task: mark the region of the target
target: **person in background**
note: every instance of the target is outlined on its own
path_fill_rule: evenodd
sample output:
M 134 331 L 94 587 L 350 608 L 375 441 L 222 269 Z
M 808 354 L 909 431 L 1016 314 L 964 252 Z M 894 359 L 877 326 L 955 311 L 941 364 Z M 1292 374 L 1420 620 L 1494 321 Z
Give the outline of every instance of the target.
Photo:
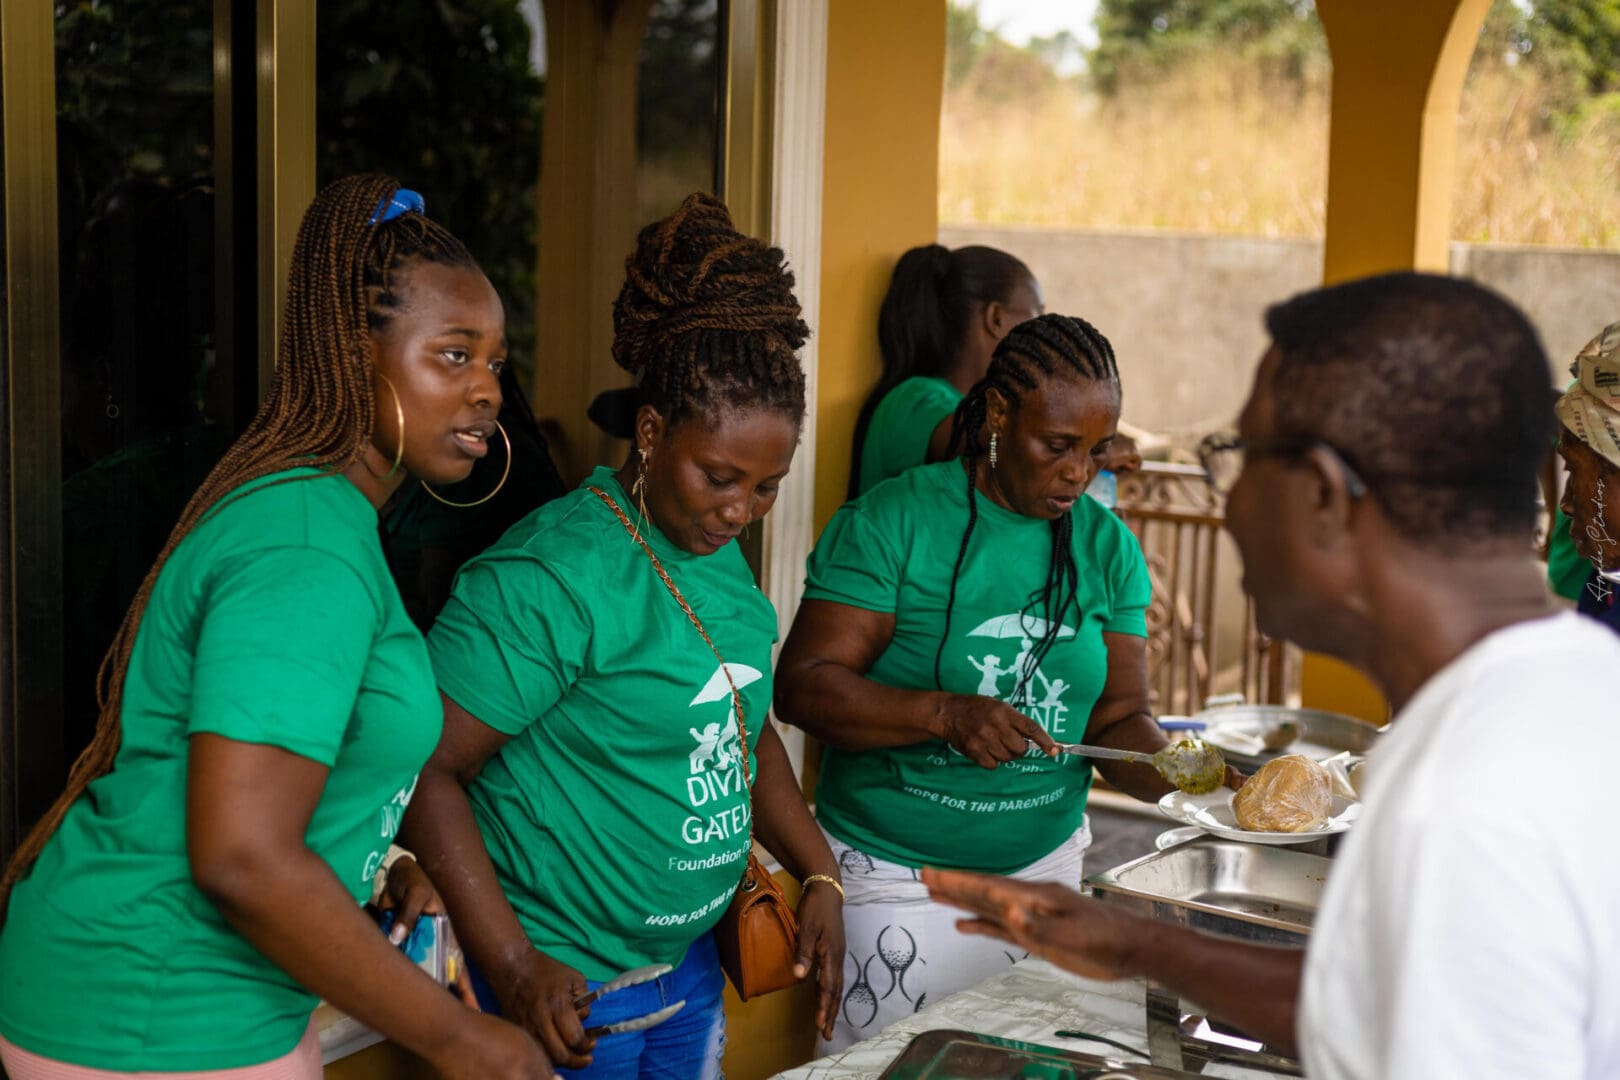
M 445 732 L 406 819 L 404 836 L 440 889 L 474 971 L 481 1001 L 532 1030 L 569 1077 L 716 1077 L 724 1041 L 723 978 L 711 932 L 737 889 L 754 835 L 801 882 L 797 973 L 818 978 L 817 1027 L 830 1027 L 844 970 L 839 868 L 809 813 L 780 737 L 768 719 L 777 621 L 734 540 L 771 509 L 799 441 L 806 385 L 796 352 L 808 336 L 781 251 L 737 232 L 723 203 L 694 194 L 674 214 L 642 230 L 614 310 L 614 358 L 640 386 L 632 449 L 621 469 L 597 468 L 582 487 L 527 517 L 462 571 L 428 641 L 443 700 Z M 674 972 L 575 1010 L 574 999 L 628 969 L 668 963 Z M 679 999 L 683 1011 L 649 1030 L 586 1037 L 583 1017 L 600 1026 L 652 1013 Z
M 933 244 L 909 249 L 897 262 L 880 310 L 877 335 L 883 364 L 879 379 L 864 401 L 855 427 L 848 497 L 852 498 L 916 465 L 943 460 L 947 455 L 953 416 L 965 393 L 985 376 L 995 346 L 1014 326 L 1045 311 L 1040 286 L 1025 263 L 997 248 L 974 245 L 953 250 Z M 1117 434 L 1103 468 L 1126 470 L 1140 466 L 1141 460 L 1130 437 Z
M 957 408 L 951 459 L 915 468 L 843 506 L 823 533 L 810 559 L 806 595 L 778 661 L 778 716 L 806 730 L 826 747 L 817 789 L 817 815 L 840 859 L 848 892 L 846 994 L 828 1050 L 839 1049 L 1011 963 L 1003 948 L 956 935 L 953 912 L 929 901 L 915 868 L 940 863 L 1077 885 L 1090 835 L 1084 818 L 1093 762 L 1070 755 L 1047 756 L 1055 742 L 1082 742 L 1152 753 L 1167 743 L 1149 711 L 1145 616 L 1151 584 L 1140 546 L 1122 520 L 1084 493 L 1110 450 L 1122 403 L 1113 349 L 1102 334 L 1081 319 L 1049 314 L 1015 325 L 997 345 L 987 372 Z M 1171 790 L 1151 767 L 1110 761 L 1099 764 L 1108 781 L 1139 798 L 1155 800 Z
M 1577 382 L 1561 397 L 1556 409 L 1561 425 L 1558 449 L 1567 473 L 1559 510 L 1570 520 L 1567 534 L 1588 570 L 1577 598 L 1577 611 L 1592 616 L 1620 632 L 1620 605 L 1615 602 L 1614 588 L 1620 580 L 1620 323 L 1611 324 L 1581 350 L 1571 368 Z
M 878 338 L 883 366 L 877 383 L 868 394 L 856 422 L 848 497 L 852 498 L 913 466 L 945 459 L 953 417 L 965 393 L 984 376 L 995 346 L 1013 326 L 1042 313 L 1044 306 L 1038 283 L 1024 263 L 1000 249 L 974 245 L 951 250 L 937 243 L 909 249 L 897 261 L 879 313 Z
M 1062 888 L 931 868 L 921 875 L 937 899 L 968 909 L 964 932 L 1023 948 L 1091 978 L 1148 977 L 1273 1047 L 1298 1047 L 1306 1075 L 1324 1080 L 1426 1080 L 1437 1077 L 1597 1080 L 1620 1075 L 1620 860 L 1602 857 L 1612 810 L 1613 766 L 1608 753 L 1620 714 L 1609 680 L 1620 667 L 1620 640 L 1591 619 L 1556 610 L 1532 551 L 1538 472 L 1555 429 L 1545 354 L 1530 323 L 1503 298 L 1467 281 L 1404 272 L 1311 291 L 1267 312 L 1271 340 L 1234 437 L 1207 439 L 1201 454 L 1217 488 L 1229 488 L 1226 525 L 1242 555 L 1245 582 L 1262 632 L 1347 661 L 1370 674 L 1396 711 L 1391 730 L 1368 756 L 1360 819 L 1338 851 L 1306 950 L 1262 947 L 1145 919 Z M 1557 755 L 1554 766 L 1503 770 L 1527 742 Z M 1507 776 L 1508 785 L 1486 795 L 1489 778 Z
M 378 539 L 378 510 L 408 479 L 444 485 L 464 479 L 494 434 L 505 348 L 502 304 L 464 246 L 423 214 L 420 198 L 384 176 L 355 176 L 325 187 L 305 215 L 295 247 L 275 378 L 257 415 L 192 498 L 130 608 L 103 668 L 103 706 L 95 739 L 74 767 L 67 790 L 21 845 L 4 878 L 5 923 L 0 938 L 0 1057 L 13 1080 L 121 1075 L 317 1079 L 322 1069 L 311 1015 L 318 995 L 426 1059 L 447 1077 L 548 1077 L 550 1064 L 523 1030 L 467 1008 L 400 954 L 359 909 L 441 727 L 426 651 L 389 576 Z

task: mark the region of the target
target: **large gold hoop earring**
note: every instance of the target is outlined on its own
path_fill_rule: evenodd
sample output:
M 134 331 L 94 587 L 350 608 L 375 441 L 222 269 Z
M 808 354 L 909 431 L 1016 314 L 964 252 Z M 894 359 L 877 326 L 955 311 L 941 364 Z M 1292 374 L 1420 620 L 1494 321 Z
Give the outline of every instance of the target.
M 374 373 L 387 385 L 394 399 L 397 425 L 397 439 L 396 452 L 390 469 L 384 475 L 375 477 L 379 480 L 387 480 L 399 471 L 402 463 L 404 440 L 404 430 L 405 422 L 401 400 L 394 385 L 384 372 L 378 369 L 374 369 Z
M 476 500 L 468 502 L 457 502 L 446 499 L 437 493 L 426 481 L 422 481 L 422 487 L 430 496 L 444 505 L 456 508 L 468 508 L 480 505 L 490 500 L 501 490 L 508 478 L 512 462 L 512 447 L 510 439 L 504 428 L 497 419 L 495 426 L 502 436 L 505 444 L 506 460 L 501 478 L 492 490 L 484 496 Z

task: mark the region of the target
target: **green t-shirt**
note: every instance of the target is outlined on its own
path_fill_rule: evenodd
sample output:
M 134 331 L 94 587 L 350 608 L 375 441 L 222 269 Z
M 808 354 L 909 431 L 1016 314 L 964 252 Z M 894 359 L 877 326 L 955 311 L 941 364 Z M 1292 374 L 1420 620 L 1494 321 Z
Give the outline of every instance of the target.
M 1578 599 L 1591 571 L 1591 565 L 1581 557 L 1570 534 L 1571 519 L 1557 508 L 1548 546 L 1548 577 L 1550 586 L 1557 595 L 1570 600 Z
M 925 462 L 930 438 L 940 423 L 954 412 L 964 395 L 945 379 L 932 377 L 912 377 L 901 382 L 886 394 L 872 414 L 861 453 L 859 494 L 866 493 L 879 483 Z
M 382 556 L 374 508 L 348 480 L 303 468 L 269 478 L 207 519 L 177 547 L 157 580 L 137 636 L 123 692 L 122 741 L 114 768 L 75 803 L 29 875 L 14 891 L 0 942 L 0 1031 L 26 1050 L 76 1064 L 120 1071 L 221 1069 L 260 1063 L 289 1052 L 301 1038 L 316 1000 L 232 929 L 191 880 L 185 836 L 188 737 L 199 731 L 291 751 L 331 768 L 305 838 L 361 903 L 414 790 L 416 774 L 438 741 L 442 717 L 422 638 L 408 619 Z M 268 481 L 289 475 L 316 477 L 277 485 Z
M 678 962 L 691 942 L 716 924 L 741 877 L 749 845 L 750 806 L 743 782 L 737 730 L 726 673 L 611 509 L 583 486 L 522 519 L 492 548 L 463 568 L 428 641 L 440 689 L 475 717 L 511 737 L 468 788 L 470 803 L 505 893 L 534 947 L 600 981 L 634 966 Z M 742 695 L 750 748 L 756 743 L 771 700 L 771 650 L 777 634 L 774 609 L 757 587 L 736 544 L 704 557 L 681 551 L 649 524 L 642 533 L 702 622 Z M 608 468 L 599 468 L 586 482 L 606 490 L 634 519 L 636 511 Z
M 1072 509 L 1072 552 L 1078 571 L 1077 598 L 1047 656 L 1030 668 L 1030 651 L 1046 626 L 1033 604 L 1047 578 L 1052 532 L 1050 523 L 1009 512 L 979 494 L 976 524 L 963 559 L 939 674 L 942 690 L 1002 699 L 1036 720 L 1058 741 L 1080 742 L 1107 677 L 1105 631 L 1143 636 L 1151 583 L 1139 545 L 1124 523 L 1094 499 L 1079 499 Z M 1016 871 L 1052 851 L 1081 824 L 1091 777 L 1090 761 L 1066 755 L 1054 761 L 1036 752 L 993 770 L 983 769 L 939 739 L 896 748 L 861 751 L 827 750 L 817 790 L 818 817 L 833 835 L 857 848 L 905 866 L 938 865 L 1001 873 Z M 806 597 L 895 615 L 894 636 L 866 675 L 877 682 L 898 688 L 934 689 L 934 663 L 968 511 L 966 475 L 959 460 L 918 467 L 843 507 L 828 525 L 810 558 Z

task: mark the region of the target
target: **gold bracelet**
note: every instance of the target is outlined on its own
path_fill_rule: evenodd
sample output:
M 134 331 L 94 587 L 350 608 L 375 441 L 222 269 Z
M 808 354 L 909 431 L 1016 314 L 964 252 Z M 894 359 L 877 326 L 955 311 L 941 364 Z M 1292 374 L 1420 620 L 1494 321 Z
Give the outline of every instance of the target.
M 845 899 L 845 891 L 841 883 L 833 877 L 825 874 L 812 874 L 801 881 L 801 888 L 807 890 L 812 883 L 819 882 L 824 882 L 832 886 L 839 894 L 841 899 Z

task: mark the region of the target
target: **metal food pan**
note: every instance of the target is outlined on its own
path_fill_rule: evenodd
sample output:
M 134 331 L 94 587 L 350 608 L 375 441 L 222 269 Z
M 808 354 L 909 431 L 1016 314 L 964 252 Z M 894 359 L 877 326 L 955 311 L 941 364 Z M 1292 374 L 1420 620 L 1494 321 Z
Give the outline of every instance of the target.
M 1367 753 L 1378 742 L 1382 729 L 1355 718 L 1322 710 L 1274 705 L 1233 705 L 1204 710 L 1193 718 L 1205 724 L 1204 737 L 1218 747 L 1228 762 L 1241 769 L 1252 770 L 1283 754 L 1302 754 L 1320 761 L 1342 752 Z M 1219 734 L 1224 730 L 1258 737 L 1286 721 L 1298 724 L 1300 737 L 1282 750 L 1246 752 L 1223 744 Z
M 1086 879 L 1097 897 L 1163 921 L 1248 941 L 1303 946 L 1308 937 L 1332 860 L 1286 848 L 1257 845 L 1208 837 L 1157 851 Z

